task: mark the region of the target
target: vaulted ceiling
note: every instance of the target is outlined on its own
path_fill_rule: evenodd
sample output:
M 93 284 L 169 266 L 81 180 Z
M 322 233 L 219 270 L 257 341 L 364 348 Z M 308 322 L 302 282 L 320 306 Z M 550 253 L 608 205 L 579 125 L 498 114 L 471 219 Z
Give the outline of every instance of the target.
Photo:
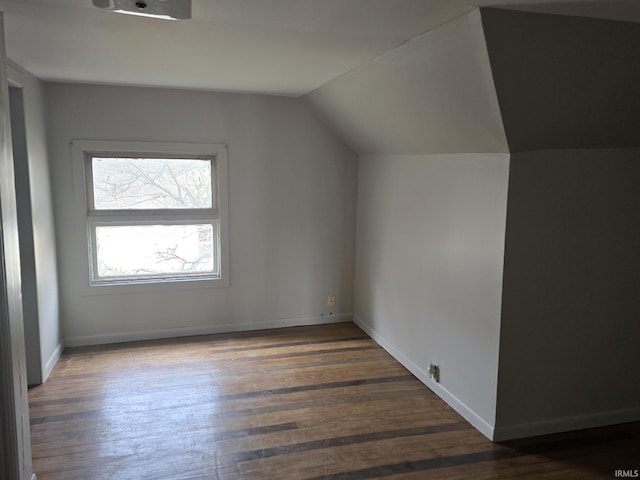
M 384 55 L 328 83 L 307 96 L 307 100 L 325 118 L 327 123 L 358 153 L 389 153 L 402 154 L 508 152 L 507 144 L 495 90 L 479 11 L 476 9 L 422 35 Z
M 554 13 L 640 21 L 640 2 L 633 0 L 277 0 L 193 0 L 193 20 L 175 22 L 118 15 L 95 8 L 90 0 L 0 0 L 0 10 L 5 12 L 6 48 L 10 58 L 43 80 L 170 87 L 263 93 L 293 96 L 303 95 L 401 45 L 419 35 L 481 6 L 502 6 Z
M 459 17 L 324 85 L 305 97 L 333 130 L 359 153 L 425 154 L 446 153 L 498 153 L 561 148 L 620 148 L 640 146 L 637 124 L 640 117 L 640 58 L 637 47 L 640 43 L 640 23 L 627 22 L 482 7 Z

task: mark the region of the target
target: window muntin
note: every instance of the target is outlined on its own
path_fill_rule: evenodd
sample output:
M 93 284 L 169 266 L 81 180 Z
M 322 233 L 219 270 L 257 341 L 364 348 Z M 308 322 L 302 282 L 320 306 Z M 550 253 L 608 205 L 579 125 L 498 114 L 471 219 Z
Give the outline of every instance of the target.
M 217 194 L 216 156 L 179 156 L 173 155 L 104 153 L 85 153 L 85 172 L 87 187 L 87 214 L 89 239 L 90 281 L 91 285 L 109 285 L 216 279 L 221 279 L 220 219 Z

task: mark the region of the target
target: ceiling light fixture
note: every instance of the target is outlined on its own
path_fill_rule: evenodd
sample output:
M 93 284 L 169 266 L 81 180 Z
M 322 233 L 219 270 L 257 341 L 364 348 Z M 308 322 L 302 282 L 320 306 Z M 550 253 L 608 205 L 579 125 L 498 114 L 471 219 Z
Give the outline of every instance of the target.
M 93 0 L 93 5 L 99 8 L 119 13 L 138 16 L 174 20 L 191 18 L 191 0 Z

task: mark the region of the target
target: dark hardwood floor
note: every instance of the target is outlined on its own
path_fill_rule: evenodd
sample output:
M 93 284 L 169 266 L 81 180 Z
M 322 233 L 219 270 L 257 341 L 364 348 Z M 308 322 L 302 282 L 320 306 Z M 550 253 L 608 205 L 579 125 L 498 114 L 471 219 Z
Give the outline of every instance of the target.
M 46 384 L 29 390 L 34 468 L 39 480 L 148 479 L 188 480 L 213 479 L 365 479 L 369 478 L 410 479 L 581 479 L 614 478 L 614 469 L 640 469 L 640 423 L 560 435 L 504 445 L 490 443 L 353 324 L 327 325 L 83 348 L 67 349 Z

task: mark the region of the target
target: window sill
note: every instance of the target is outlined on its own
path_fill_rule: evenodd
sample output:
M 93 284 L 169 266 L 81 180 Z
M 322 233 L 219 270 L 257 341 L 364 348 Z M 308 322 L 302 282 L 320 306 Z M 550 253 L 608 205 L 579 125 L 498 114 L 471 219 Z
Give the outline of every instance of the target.
M 140 280 L 128 281 L 122 280 L 106 283 L 99 283 L 87 285 L 81 296 L 86 297 L 91 296 L 133 294 L 142 293 L 162 293 L 178 291 L 205 289 L 225 288 L 229 287 L 229 282 L 227 278 L 207 277 L 200 277 L 198 278 L 183 278 L 185 279 L 174 278 L 162 280 L 158 279 Z

